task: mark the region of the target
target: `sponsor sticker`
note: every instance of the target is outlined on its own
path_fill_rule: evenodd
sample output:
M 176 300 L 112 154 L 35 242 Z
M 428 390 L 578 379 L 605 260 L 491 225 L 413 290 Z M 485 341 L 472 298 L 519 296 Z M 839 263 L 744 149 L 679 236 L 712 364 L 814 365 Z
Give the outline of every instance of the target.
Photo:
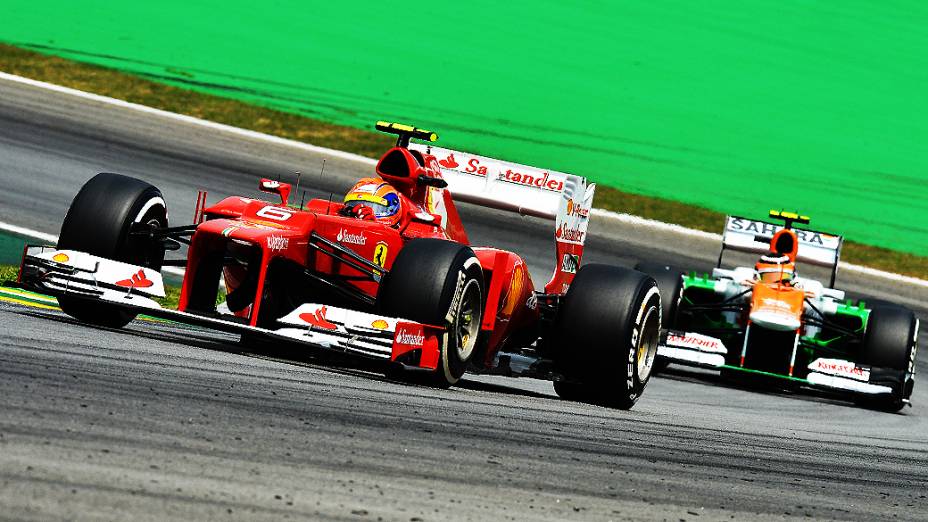
M 128 288 L 145 288 L 152 287 L 154 283 L 146 277 L 144 270 L 140 269 L 138 272 L 123 280 L 118 281 L 114 284 L 118 286 Z
M 765 236 L 771 236 L 784 227 L 783 226 L 764 222 L 751 220 L 740 218 L 731 218 L 728 223 L 728 229 L 737 232 L 747 232 Z M 837 248 L 838 237 L 827 234 L 799 229 L 793 229 L 801 243 L 805 243 L 830 248 Z
M 868 381 L 870 376 L 870 370 L 857 366 L 854 362 L 836 359 L 827 359 L 819 358 L 809 365 L 809 370 L 830 375 L 849 378 L 861 381 Z
M 337 329 L 337 325 L 327 320 L 326 317 L 327 307 L 323 306 L 314 312 L 300 313 L 299 318 L 311 326 L 329 330 L 333 330 Z
M 438 161 L 441 166 L 448 169 L 456 169 L 460 164 L 455 160 L 454 153 L 449 153 L 447 157 Z
M 723 354 L 727 353 L 727 349 L 722 342 L 718 339 L 700 334 L 670 331 L 667 336 L 665 345 L 692 349 L 696 350 Z
M 583 242 L 585 232 L 580 229 L 579 225 L 575 227 L 571 227 L 567 222 L 561 224 L 561 226 L 557 228 L 555 235 L 557 240 L 569 243 L 578 244 L 582 244 Z
M 425 341 L 425 337 L 424 332 L 421 328 L 416 330 L 412 330 L 407 327 L 405 327 L 398 330 L 396 334 L 395 341 L 398 344 L 406 345 L 407 346 L 422 347 Z
M 58 253 L 58 254 L 53 255 L 52 260 L 59 263 L 66 263 L 68 262 L 70 258 L 66 254 L 62 253 Z
M 589 214 L 589 210 L 585 208 L 580 204 L 575 204 L 572 199 L 567 199 L 567 216 L 571 216 L 578 217 L 582 219 L 588 218 Z
M 567 273 L 576 273 L 578 269 L 580 260 L 579 256 L 574 254 L 565 253 L 562 259 L 561 266 L 561 271 Z
M 367 237 L 362 233 L 353 233 L 343 228 L 339 230 L 339 231 L 336 237 L 337 241 L 348 244 L 360 245 L 361 246 L 366 245 Z
M 388 246 L 386 242 L 378 242 L 374 249 L 373 262 L 376 265 L 385 268 L 385 263 L 387 258 L 388 252 Z
M 388 328 L 389 327 L 389 323 L 385 320 L 381 319 L 377 319 L 372 322 L 371 325 L 372 328 L 380 330 L 384 330 Z
M 546 171 L 541 174 L 527 174 L 508 169 L 500 174 L 500 180 L 511 183 L 526 186 L 533 186 L 545 190 L 556 192 L 563 192 L 564 186 L 564 181 L 553 177 Z
M 789 303 L 777 299 L 769 298 L 763 298 L 762 303 L 765 308 L 770 308 L 787 311 L 791 311 L 791 307 Z
M 537 297 L 534 293 L 530 295 L 526 301 L 526 307 L 532 310 L 536 310 L 538 307 L 538 301 Z
M 289 239 L 284 237 L 276 236 L 268 236 L 266 239 L 267 248 L 271 250 L 279 251 L 284 250 L 289 247 Z

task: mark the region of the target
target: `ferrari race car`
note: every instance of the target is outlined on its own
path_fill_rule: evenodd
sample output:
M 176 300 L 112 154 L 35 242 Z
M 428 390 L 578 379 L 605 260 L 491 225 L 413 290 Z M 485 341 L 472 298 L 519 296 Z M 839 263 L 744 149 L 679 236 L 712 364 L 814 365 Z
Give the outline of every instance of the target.
M 207 207 L 205 191 L 198 194 L 194 224 L 170 227 L 162 192 L 143 181 L 107 172 L 90 179 L 74 198 L 62 226 L 57 247 L 27 246 L 20 271 L 21 286 L 56 296 L 63 311 L 86 323 L 119 328 L 141 314 L 242 334 L 243 342 L 261 338 L 384 361 L 387 372 L 449 387 L 467 371 L 552 379 L 560 396 L 630 409 L 647 384 L 659 341 L 661 301 L 654 279 L 642 273 L 609 265 L 580 265 L 595 186 L 578 176 L 543 170 L 431 146 L 436 134 L 405 125 L 379 122 L 375 128 L 398 136 L 396 145 L 384 154 L 375 167 L 377 177 L 360 180 L 342 202 L 318 199 L 299 205 L 289 205 L 290 184 L 262 178 L 259 189 L 279 196 L 278 202 L 231 196 Z M 555 220 L 556 262 L 552 277 L 541 292 L 535 290 L 524 258 L 497 248 L 471 246 L 454 202 L 463 201 Z M 178 310 L 164 309 L 152 298 L 164 295 L 162 266 L 185 266 Z M 187 243 L 186 259 L 165 259 L 165 252 L 178 250 Z M 219 297 L 222 284 L 227 292 L 223 303 Z
M 664 324 L 656 368 L 662 369 L 669 363 L 720 369 L 723 374 L 741 383 L 831 390 L 850 397 L 863 406 L 896 412 L 908 403 L 913 389 L 919 322 L 912 311 L 896 304 L 846 301 L 844 291 L 834 289 L 842 240 L 840 236 L 795 228 L 793 224 L 809 224 L 809 217 L 771 210 L 770 217 L 785 222 L 781 225 L 738 217 L 727 217 L 719 260 L 712 274 L 685 273 L 664 265 L 641 263 L 637 268 L 655 277 L 665 297 Z M 725 249 L 762 255 L 756 265 L 727 269 L 721 268 Z M 798 276 L 795 271 L 797 261 L 830 269 L 830 284 Z

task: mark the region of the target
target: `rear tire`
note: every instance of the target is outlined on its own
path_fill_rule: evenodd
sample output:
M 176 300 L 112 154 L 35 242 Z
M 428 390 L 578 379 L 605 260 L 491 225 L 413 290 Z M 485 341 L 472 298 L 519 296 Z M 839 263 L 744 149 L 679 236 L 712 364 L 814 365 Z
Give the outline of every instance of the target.
M 893 395 L 860 398 L 857 402 L 862 406 L 883 411 L 896 412 L 903 408 L 907 399 L 911 396 L 914 380 L 913 376 L 917 351 L 917 343 L 918 323 L 913 312 L 901 305 L 878 306 L 871 310 L 859 359 L 859 363 L 878 368 L 886 369 L 899 374 Z
M 164 257 L 164 249 L 161 243 L 144 237 L 130 236 L 130 229 L 136 223 L 143 223 L 155 228 L 167 227 L 167 209 L 161 192 L 155 187 L 138 179 L 111 173 L 100 173 L 86 182 L 73 200 L 62 225 L 57 248 L 76 250 L 109 259 L 160 270 Z M 119 328 L 129 323 L 137 314 L 113 305 L 99 303 L 76 297 L 62 296 L 57 299 L 63 311 L 81 321 L 101 326 Z
M 477 348 L 483 311 L 483 272 L 478 259 L 469 247 L 450 241 L 435 239 L 416 239 L 408 242 L 399 253 L 380 286 L 377 302 L 377 310 L 384 315 L 449 328 L 440 340 L 440 354 L 438 368 L 426 379 L 429 385 L 448 388 L 461 378 Z M 400 371 L 391 375 L 405 375 Z
M 650 262 L 639 262 L 634 269 L 653 277 L 659 288 L 662 304 L 662 314 L 661 323 L 663 329 L 674 329 L 677 325 L 677 314 L 684 290 L 683 282 L 684 272 L 670 265 Z M 651 374 L 655 375 L 665 370 L 671 362 L 666 358 L 657 354 Z
M 555 367 L 565 380 L 555 383 L 555 391 L 563 398 L 586 401 L 622 409 L 630 409 L 639 398 L 650 377 L 660 334 L 661 297 L 654 279 L 639 272 L 605 265 L 592 264 L 581 267 L 561 303 L 553 335 Z

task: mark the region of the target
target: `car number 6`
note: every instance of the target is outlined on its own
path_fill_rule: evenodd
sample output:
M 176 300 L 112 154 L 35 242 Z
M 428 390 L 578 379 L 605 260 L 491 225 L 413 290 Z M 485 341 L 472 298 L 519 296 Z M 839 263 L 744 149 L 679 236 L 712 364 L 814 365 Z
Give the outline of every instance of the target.
M 285 221 L 292 217 L 292 213 L 277 207 L 268 205 L 256 212 L 256 216 L 279 221 Z

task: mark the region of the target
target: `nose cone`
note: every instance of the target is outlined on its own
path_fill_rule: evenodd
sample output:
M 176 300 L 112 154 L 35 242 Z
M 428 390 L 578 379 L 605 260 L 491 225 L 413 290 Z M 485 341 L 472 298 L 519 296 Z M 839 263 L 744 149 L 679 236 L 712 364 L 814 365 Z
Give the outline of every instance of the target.
M 753 292 L 749 317 L 751 321 L 759 326 L 778 331 L 793 331 L 801 328 L 801 319 L 804 303 L 804 293 L 800 290 L 787 285 L 771 284 L 755 284 Z

